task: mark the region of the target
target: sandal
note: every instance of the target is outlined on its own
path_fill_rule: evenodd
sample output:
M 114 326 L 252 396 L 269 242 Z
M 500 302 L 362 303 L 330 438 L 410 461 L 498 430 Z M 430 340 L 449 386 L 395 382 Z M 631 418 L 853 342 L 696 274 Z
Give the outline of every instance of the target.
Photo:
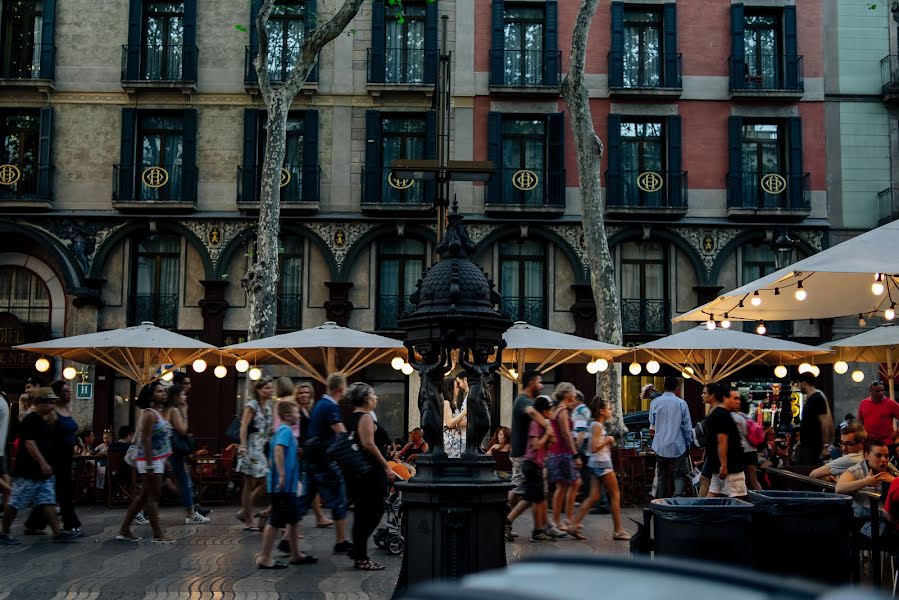
M 331 526 L 335 523 L 334 522 L 333 520 L 326 520 L 316 524 L 317 529 L 318 528 L 326 528 Z
M 385 570 L 385 566 L 377 563 L 375 563 L 370 560 L 366 559 L 367 560 L 355 561 L 354 567 L 356 570 L 369 571 L 378 571 Z
M 266 565 L 262 563 L 257 562 L 257 569 L 285 569 L 289 566 L 287 564 L 281 561 L 275 561 L 270 565 Z
M 318 564 L 318 558 L 312 555 L 305 554 L 297 559 L 289 561 L 291 565 L 299 565 Z
M 174 538 L 166 537 L 158 538 L 154 537 L 151 541 L 152 543 L 161 544 L 172 544 L 176 543 Z
M 240 522 L 245 523 L 246 523 L 246 518 L 240 513 L 235 513 L 235 516 Z
M 261 532 L 262 530 L 261 528 L 254 526 L 251 526 L 243 528 L 244 531 L 253 532 Z
M 613 540 L 618 541 L 628 541 L 632 538 L 631 537 L 628 533 L 624 532 L 617 532 L 613 534 Z
M 574 539 L 583 541 L 589 539 L 577 528 L 571 528 L 568 532 Z

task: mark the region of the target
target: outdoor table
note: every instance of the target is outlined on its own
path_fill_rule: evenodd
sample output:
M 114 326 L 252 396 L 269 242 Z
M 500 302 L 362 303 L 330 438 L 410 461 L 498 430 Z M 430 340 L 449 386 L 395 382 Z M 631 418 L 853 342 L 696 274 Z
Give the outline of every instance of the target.
M 85 489 L 87 493 L 83 495 L 90 497 L 91 502 L 95 502 L 97 493 L 96 480 L 96 465 L 97 461 L 107 458 L 105 454 L 90 455 L 73 455 L 74 467 L 74 475 L 73 479 L 74 491 L 74 495 L 73 500 L 77 502 L 82 499 L 82 490 Z M 86 474 L 88 474 L 86 488 L 81 487 Z

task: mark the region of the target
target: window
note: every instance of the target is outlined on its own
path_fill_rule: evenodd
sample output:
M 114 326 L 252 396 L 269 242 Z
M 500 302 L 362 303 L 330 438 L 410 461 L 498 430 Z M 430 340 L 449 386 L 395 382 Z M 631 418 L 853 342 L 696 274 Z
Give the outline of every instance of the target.
M 564 141 L 564 120 L 562 112 L 536 116 L 490 112 L 488 116 L 488 159 L 498 166 L 488 185 L 487 204 L 541 207 L 551 206 L 564 207 L 565 202 Z
M 546 274 L 546 248 L 544 243 L 533 240 L 513 240 L 500 243 L 500 292 L 503 298 L 502 308 L 513 321 L 523 321 L 538 327 L 545 327 L 547 311 L 545 298 Z
M 135 242 L 134 249 L 132 324 L 138 324 L 144 321 L 150 321 L 162 328 L 177 328 L 178 316 L 179 263 L 180 259 L 181 241 L 178 236 L 159 234 L 151 234 Z
M 8 199 L 33 196 L 37 193 L 39 168 L 38 161 L 39 139 L 39 111 L 20 111 L 8 112 L 4 111 L 0 122 L 2 141 L 0 164 L 15 166 L 19 171 L 17 181 L 9 185 L 0 185 L 0 197 Z M 15 179 L 17 174 L 13 173 L 10 178 Z
M 770 246 L 758 244 L 756 245 L 748 245 L 741 247 L 741 286 L 777 271 L 774 253 Z M 767 335 L 788 335 L 791 331 L 791 321 L 766 321 Z M 745 322 L 742 327 L 745 332 L 756 333 L 757 323 Z
M 780 83 L 781 79 L 780 57 L 781 55 L 779 34 L 781 27 L 779 15 L 771 13 L 763 14 L 746 14 L 744 26 L 745 68 L 747 86 L 763 89 L 776 89 L 782 87 Z
M 560 54 L 558 50 L 557 18 L 557 1 L 551 0 L 540 3 L 528 2 L 518 3 L 492 0 L 491 72 L 490 85 L 521 87 L 542 86 L 557 86 L 559 81 Z
M 403 3 L 402 6 L 388 6 L 386 13 L 385 83 L 423 83 L 425 74 L 425 28 L 426 8 L 423 4 Z
M 662 32 L 662 19 L 660 11 L 655 9 L 627 8 L 624 14 L 624 50 L 623 57 L 624 87 L 655 87 L 661 85 L 662 79 L 662 54 L 661 50 Z
M 379 241 L 377 251 L 378 275 L 377 310 L 377 329 L 382 330 L 397 330 L 398 321 L 404 313 L 411 311 L 412 307 L 408 299 L 415 290 L 416 283 L 422 276 L 425 263 L 425 242 L 409 238 Z
M 180 195 L 183 172 L 183 124 L 180 116 L 161 114 L 146 114 L 139 117 L 137 172 L 141 175 L 140 200 L 164 200 L 177 199 Z M 168 174 L 168 181 L 162 186 L 154 187 L 145 183 L 144 171 L 154 167 L 162 167 Z
M 669 332 L 669 303 L 667 289 L 668 260 L 666 247 L 656 241 L 625 242 L 619 246 L 620 277 L 623 333 L 627 334 L 644 335 L 663 335 Z
M 277 316 L 279 329 L 297 330 L 302 328 L 302 293 L 304 249 L 303 239 L 296 237 L 282 237 L 279 257 L 280 269 L 277 298 L 278 302 L 278 309 Z
M 732 52 L 729 60 L 731 73 L 730 92 L 773 91 L 771 90 L 799 93 L 803 90 L 802 57 L 798 55 L 798 44 L 796 6 L 790 5 L 777 9 L 744 8 L 742 3 L 731 4 L 731 20 Z
M 622 171 L 624 186 L 624 200 L 626 204 L 635 206 L 658 205 L 662 196 L 661 192 L 649 192 L 639 189 L 638 178 L 642 173 L 652 172 L 664 177 L 665 166 L 663 125 L 661 121 L 624 121 L 621 125 Z
M 43 280 L 35 273 L 25 268 L 19 267 L 5 266 L 0 268 L 0 312 L 6 312 L 12 314 L 23 323 L 40 324 L 47 325 L 50 321 L 50 312 L 51 306 L 49 290 Z
M 52 38 L 45 44 L 42 36 L 46 27 L 44 19 L 45 0 L 3 0 L 0 15 L 2 22 L 0 26 L 2 45 L 0 49 L 0 78 L 13 79 L 52 78 L 47 68 L 53 64 L 42 62 L 52 57 Z M 52 25 L 52 18 L 46 25 Z M 47 53 L 47 58 L 41 55 Z
M 292 66 L 296 64 L 300 57 L 305 34 L 305 14 L 304 3 L 300 0 L 280 0 L 273 5 L 268 27 L 270 44 L 269 55 L 269 77 L 272 82 L 285 82 L 289 76 Z
M 366 147 L 363 195 L 363 204 L 404 205 L 422 206 L 433 202 L 435 189 L 432 182 L 418 181 L 402 181 L 391 177 L 392 161 L 400 159 L 432 159 L 436 157 L 436 110 L 425 113 L 382 113 L 376 110 L 369 110 L 366 114 Z
M 149 1 L 144 3 L 144 13 L 143 22 L 144 42 L 142 46 L 141 79 L 148 80 L 181 80 L 182 74 L 184 43 L 184 2 L 153 2 Z

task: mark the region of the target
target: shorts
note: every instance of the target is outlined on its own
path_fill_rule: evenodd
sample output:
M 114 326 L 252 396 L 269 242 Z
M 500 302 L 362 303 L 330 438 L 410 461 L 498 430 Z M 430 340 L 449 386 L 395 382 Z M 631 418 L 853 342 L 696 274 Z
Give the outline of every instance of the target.
M 712 476 L 709 491 L 710 495 L 712 493 L 731 498 L 743 497 L 748 495 L 744 471 L 727 475 L 726 479 L 722 479 L 716 474 Z
M 19 512 L 31 506 L 37 506 L 56 505 L 55 481 L 55 477 L 52 476 L 47 479 L 41 480 L 35 480 L 20 478 L 15 479 L 12 485 L 12 489 L 9 500 L 9 505 Z
M 317 464 L 309 462 L 306 470 L 303 474 L 302 483 L 302 493 L 297 502 L 300 520 L 307 513 L 316 495 L 320 495 L 323 504 L 331 509 L 333 520 L 340 521 L 346 518 L 348 506 L 344 479 L 340 470 L 336 463 Z
M 164 457 L 153 461 L 153 474 L 165 475 L 165 468 L 167 461 Z M 135 464 L 138 473 L 143 474 L 147 473 L 146 466 L 146 460 L 137 460 Z
M 512 466 L 512 471 L 510 481 L 515 487 L 509 492 L 518 496 L 523 496 L 525 492 L 525 479 L 521 467 L 524 459 L 520 457 L 516 458 L 511 458 Z
M 268 523 L 274 528 L 279 529 L 291 525 L 295 525 L 299 520 L 299 513 L 297 499 L 297 495 L 287 492 L 279 492 L 270 494 L 270 499 L 272 508 Z
M 0 477 L 3 477 L 9 474 L 8 469 L 7 463 L 7 459 L 5 455 L 0 455 Z
M 603 461 L 601 462 L 595 463 L 590 466 L 592 474 L 597 478 L 601 478 L 609 473 L 615 472 L 612 463 L 609 461 Z
M 568 485 L 572 484 L 577 478 L 574 467 L 573 456 L 569 454 L 552 454 L 548 456 L 546 465 L 548 482 L 552 484 L 558 483 Z
M 545 501 L 546 497 L 544 486 L 543 468 L 531 461 L 523 460 L 520 467 L 524 480 L 524 489 L 522 494 L 523 500 L 533 503 L 539 503 Z
M 757 466 L 759 461 L 758 460 L 758 451 L 751 451 L 749 452 L 744 452 L 743 461 L 744 466 Z

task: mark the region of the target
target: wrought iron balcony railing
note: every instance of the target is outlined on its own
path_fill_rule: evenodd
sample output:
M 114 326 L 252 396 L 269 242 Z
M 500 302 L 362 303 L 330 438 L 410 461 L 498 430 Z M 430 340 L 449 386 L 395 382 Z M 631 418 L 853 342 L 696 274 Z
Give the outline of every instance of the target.
M 195 202 L 197 182 L 197 168 L 175 164 L 149 165 L 114 164 L 113 169 L 113 200 L 121 202 L 143 201 L 152 202 Z
M 667 334 L 670 329 L 670 309 L 668 300 L 660 299 L 639 299 L 623 298 L 621 302 L 622 321 L 623 333 L 628 334 L 661 335 Z
M 727 173 L 728 209 L 778 210 L 800 212 L 807 212 L 811 211 L 810 178 L 809 173 L 775 172 L 743 171 L 737 174 Z
M 304 202 L 318 202 L 320 198 L 320 188 L 321 168 L 317 165 L 285 164 L 283 168 L 280 183 L 280 194 L 281 202 L 288 204 Z M 261 179 L 262 167 L 257 165 L 251 177 L 245 177 L 243 166 L 238 166 L 237 179 L 237 203 L 258 203 L 261 189 Z M 252 189 L 247 189 L 247 187 L 252 180 Z
M 132 323 L 140 323 L 149 320 L 159 327 L 173 329 L 178 327 L 178 294 L 162 294 L 158 293 L 142 294 L 134 295 Z
M 659 53 L 657 49 L 653 50 L 648 49 L 632 52 L 611 51 L 608 55 L 609 88 L 630 89 L 682 88 L 682 53 Z
M 731 92 L 770 92 L 775 91 L 804 92 L 803 56 L 793 55 L 764 53 L 764 54 L 748 54 L 739 57 L 731 55 L 728 59 L 730 74 L 729 84 Z
M 495 86 L 522 87 L 551 87 L 558 86 L 561 81 L 561 52 L 556 50 L 507 50 L 490 50 L 491 70 L 490 85 Z
M 370 47 L 367 51 L 367 82 L 372 83 L 379 83 L 401 85 L 426 85 L 434 83 L 437 70 L 438 54 L 437 49 L 400 47 L 396 48 L 386 48 L 383 55 L 379 52 L 373 52 Z
M 0 66 L 0 79 L 13 80 L 55 80 L 55 68 L 56 48 L 55 44 L 13 44 L 13 48 L 8 53 L 4 53 Z

